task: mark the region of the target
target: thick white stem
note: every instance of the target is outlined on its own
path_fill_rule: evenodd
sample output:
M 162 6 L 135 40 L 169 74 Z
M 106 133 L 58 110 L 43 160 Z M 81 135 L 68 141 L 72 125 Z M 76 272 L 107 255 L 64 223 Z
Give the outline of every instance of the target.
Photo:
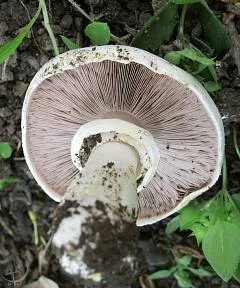
M 53 237 L 53 247 L 62 267 L 67 273 L 78 275 L 84 278 L 89 278 L 93 274 L 102 275 L 94 281 L 109 281 L 113 287 L 117 287 L 113 282 L 116 275 L 121 275 L 121 267 L 125 267 L 130 281 L 135 274 L 137 258 L 137 232 L 134 221 L 136 217 L 137 205 L 137 186 L 136 179 L 141 168 L 138 154 L 134 148 L 127 144 L 119 142 L 109 142 L 96 147 L 91 153 L 82 171 L 74 180 L 62 202 L 57 209 L 55 233 Z M 115 275 L 112 279 L 110 275 Z M 115 255 L 113 258 L 111 252 Z M 119 276 L 119 282 L 122 276 Z
M 127 211 L 132 214 L 132 210 L 137 208 L 137 195 L 136 190 L 137 188 L 136 181 L 140 168 L 139 156 L 134 148 L 127 144 L 119 142 L 109 142 L 95 148 L 90 155 L 85 166 L 81 172 L 72 183 L 67 194 L 66 194 L 65 199 L 82 199 L 84 205 L 92 205 L 91 201 L 95 202 L 96 198 L 104 203 L 109 203 L 112 207 L 117 206 L 120 204 L 125 207 L 128 207 Z

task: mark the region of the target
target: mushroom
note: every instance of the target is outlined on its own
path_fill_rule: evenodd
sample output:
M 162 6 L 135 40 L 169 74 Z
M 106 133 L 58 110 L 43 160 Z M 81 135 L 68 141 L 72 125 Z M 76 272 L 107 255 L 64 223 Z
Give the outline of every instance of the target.
M 154 223 L 176 212 L 212 186 L 217 180 L 220 174 L 224 148 L 224 133 L 221 118 L 214 103 L 206 91 L 197 80 L 183 70 L 152 54 L 133 47 L 108 45 L 71 50 L 56 57 L 44 65 L 33 79 L 27 91 L 23 107 L 22 120 L 23 148 L 27 163 L 34 177 L 45 192 L 56 201 L 61 202 L 57 209 L 53 242 L 54 251 L 59 257 L 62 268 L 69 274 L 79 274 L 84 278 L 92 278 L 96 281 L 113 281 L 109 275 L 119 275 L 121 267 L 125 267 L 124 273 L 133 275 L 136 270 L 137 246 L 132 239 L 137 239 L 134 219 L 138 227 Z M 118 258 L 112 256 L 113 253 L 120 253 Z M 118 287 L 116 283 L 110 287 Z

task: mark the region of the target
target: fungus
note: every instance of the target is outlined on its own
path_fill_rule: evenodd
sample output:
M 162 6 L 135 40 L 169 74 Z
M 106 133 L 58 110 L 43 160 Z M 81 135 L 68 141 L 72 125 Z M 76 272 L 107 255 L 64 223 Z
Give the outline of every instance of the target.
M 210 188 L 219 177 L 223 155 L 224 143 L 223 125 L 218 111 L 211 98 L 197 80 L 181 69 L 150 53 L 130 46 L 105 46 L 72 50 L 56 57 L 43 66 L 33 79 L 27 91 L 24 103 L 22 117 L 23 148 L 27 163 L 37 182 L 49 196 L 60 203 L 56 213 L 55 230 L 53 243 L 63 269 L 70 274 L 80 274 L 84 279 L 101 272 L 94 279 L 108 281 L 111 273 L 117 275 L 122 267 L 126 268 L 124 273 L 133 274 L 136 268 L 136 248 L 133 244 L 132 238 L 136 237 L 133 219 L 140 226 L 154 223 L 176 212 L 190 201 Z M 121 259 L 112 256 L 115 252 L 119 254 Z

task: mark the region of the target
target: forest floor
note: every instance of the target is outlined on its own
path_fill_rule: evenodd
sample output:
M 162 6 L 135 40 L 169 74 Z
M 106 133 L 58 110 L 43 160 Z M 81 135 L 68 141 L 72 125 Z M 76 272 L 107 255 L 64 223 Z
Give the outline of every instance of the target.
M 34 75 L 44 63 L 53 57 L 52 47 L 47 33 L 43 26 L 41 16 L 35 24 L 32 31 L 7 63 L 7 67 L 0 77 L 0 140 L 10 142 L 13 149 L 13 155 L 10 160 L 0 160 L 0 179 L 11 175 L 18 179 L 16 183 L 11 185 L 5 185 L 0 192 L 0 288 L 5 286 L 3 278 L 5 271 L 4 260 L 13 254 L 18 256 L 25 267 L 29 266 L 30 270 L 25 283 L 29 283 L 40 276 L 39 263 L 39 253 L 44 250 L 46 242 L 49 240 L 54 210 L 58 204 L 46 195 L 37 184 L 30 172 L 25 162 L 21 144 L 21 111 L 25 92 Z M 147 261 L 149 274 L 160 269 L 171 268 L 174 264 L 173 251 L 185 255 L 192 255 L 192 266 L 199 267 L 207 267 L 208 264 L 194 238 L 178 230 L 169 236 L 164 232 L 169 218 L 159 223 L 139 229 L 140 242 Z M 239 115 L 240 79 L 237 75 L 237 67 L 223 58 L 218 60 L 217 72 L 219 77 L 219 82 L 222 88 L 215 94 L 214 99 L 224 118 L 226 131 L 229 178 L 228 182 L 229 190 L 240 189 L 240 163 L 234 151 L 232 139 L 232 131 L 233 123 L 239 122 Z M 102 20 L 108 22 L 113 35 L 122 36 L 140 28 L 153 13 L 153 4 L 158 1 L 142 0 L 84 0 L 79 2 L 88 13 L 93 12 L 97 15 L 103 14 Z M 61 41 L 59 35 L 67 36 L 82 47 L 89 46 L 89 41 L 84 35 L 83 31 L 89 21 L 85 18 L 66 0 L 45 1 L 51 6 L 50 15 L 51 25 L 58 40 L 60 52 L 68 50 Z M 0 46 L 16 35 L 20 27 L 24 26 L 34 14 L 37 8 L 37 1 L 17 0 L 0 0 Z M 215 274 L 211 277 L 203 278 L 190 275 L 194 287 L 240 287 L 234 280 L 226 284 Z M 168 278 L 149 283 L 143 274 L 132 287 L 151 288 L 178 287 L 174 278 Z M 73 287 L 80 287 L 69 281 L 56 265 L 49 265 L 48 269 L 43 273 L 48 277 L 57 282 L 61 288 Z M 212 1 L 211 8 L 220 19 L 224 19 L 229 9 L 230 4 L 219 1 Z M 35 245 L 33 239 L 33 226 L 28 214 L 29 209 L 36 212 L 38 229 L 41 240 L 39 245 Z M 220 189 L 220 182 L 204 195 L 205 200 Z M 235 23 L 235 31 L 240 32 L 240 22 L 239 15 Z M 158 55 L 164 50 L 159 49 Z M 0 70 L 3 72 L 3 66 Z

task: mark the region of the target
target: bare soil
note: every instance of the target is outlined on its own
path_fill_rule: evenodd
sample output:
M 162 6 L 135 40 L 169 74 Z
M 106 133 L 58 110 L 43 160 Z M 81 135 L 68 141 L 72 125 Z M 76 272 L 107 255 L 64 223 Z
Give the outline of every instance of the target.
M 0 287 L 5 287 L 6 283 L 3 279 L 6 272 L 6 263 L 11 255 L 20 259 L 25 267 L 30 267 L 28 276 L 24 281 L 28 283 L 38 278 L 41 273 L 57 282 L 61 288 L 73 287 L 90 287 L 78 285 L 68 277 L 62 273 L 54 260 L 41 271 L 39 269 L 39 254 L 44 248 L 50 236 L 53 217 L 57 204 L 46 195 L 39 187 L 30 172 L 25 162 L 21 146 L 21 110 L 25 92 L 31 80 L 40 67 L 53 56 L 52 47 L 47 33 L 42 24 L 41 16 L 33 27 L 33 34 L 28 35 L 18 50 L 16 54 L 9 59 L 5 70 L 0 66 L 0 141 L 9 141 L 14 149 L 13 157 L 9 160 L 0 161 L 0 179 L 9 176 L 18 177 L 17 183 L 13 185 L 6 185 L 0 192 Z M 193 263 L 196 267 L 207 265 L 195 240 L 184 233 L 177 232 L 167 237 L 165 233 L 165 227 L 169 218 L 159 223 L 139 229 L 139 239 L 141 248 L 144 252 L 148 273 L 161 269 L 172 267 L 174 262 L 171 250 L 184 255 L 188 254 L 193 256 Z M 240 163 L 234 152 L 231 133 L 233 122 L 239 123 L 240 119 L 239 99 L 240 95 L 240 80 L 238 76 L 237 67 L 230 56 L 223 59 L 218 59 L 218 73 L 222 90 L 215 95 L 214 99 L 224 117 L 227 139 L 227 151 L 229 175 L 229 189 L 240 189 Z M 152 1 L 148 0 L 84 0 L 78 2 L 88 13 L 103 14 L 102 21 L 107 21 L 113 34 L 123 36 L 140 28 L 143 24 L 153 13 Z M 82 46 L 89 46 L 89 42 L 84 36 L 83 31 L 88 22 L 67 0 L 51 0 L 46 1 L 50 8 L 50 18 L 61 52 L 68 50 L 57 36 L 65 35 Z M 21 27 L 25 25 L 37 10 L 38 1 L 22 0 L 0 0 L 0 46 L 16 35 Z M 208 278 L 192 278 L 195 287 L 240 287 L 235 283 L 225 284 L 216 276 Z M 36 212 L 39 232 L 41 239 L 39 246 L 35 246 L 33 240 L 33 227 L 28 215 L 29 208 Z M 222 18 L 232 8 L 228 4 L 213 0 L 212 7 L 216 14 Z M 156 281 L 153 287 L 177 287 L 175 279 L 170 278 Z M 140 275 L 144 277 L 131 286 L 137 288 L 148 287 L 144 279 L 145 275 Z M 214 194 L 220 187 L 218 182 L 203 198 L 206 198 Z M 235 19 L 235 32 L 240 33 L 240 17 Z

